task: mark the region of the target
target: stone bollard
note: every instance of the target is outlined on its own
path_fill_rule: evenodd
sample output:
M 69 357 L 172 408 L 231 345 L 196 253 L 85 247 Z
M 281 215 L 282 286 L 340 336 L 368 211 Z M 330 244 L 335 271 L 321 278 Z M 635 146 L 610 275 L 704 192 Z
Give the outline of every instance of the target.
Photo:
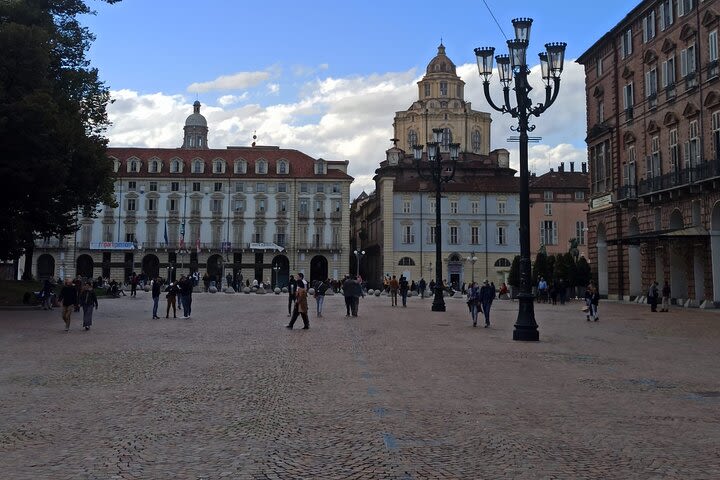
M 258 294 L 262 295 L 266 294 L 266 290 L 263 288 L 258 288 L 255 293 Z
M 380 290 L 376 290 L 374 294 L 377 298 L 378 297 L 381 295 Z
M 368 295 L 370 295 L 370 296 L 374 295 L 374 289 L 369 289 L 368 291 Z
M 288 287 L 283 287 L 282 289 L 282 293 L 288 293 Z
M 274 292 L 277 296 L 278 295 L 281 293 L 281 289 L 278 287 L 277 286 L 274 290 Z
M 213 294 L 218 292 L 218 289 L 214 286 L 212 286 L 208 289 L 209 293 L 213 293 Z
M 245 287 L 244 286 L 243 291 L 245 294 L 249 294 L 251 293 L 251 289 L 249 287 Z
M 223 290 L 224 292 L 228 294 L 232 294 L 236 293 L 233 287 L 225 287 Z

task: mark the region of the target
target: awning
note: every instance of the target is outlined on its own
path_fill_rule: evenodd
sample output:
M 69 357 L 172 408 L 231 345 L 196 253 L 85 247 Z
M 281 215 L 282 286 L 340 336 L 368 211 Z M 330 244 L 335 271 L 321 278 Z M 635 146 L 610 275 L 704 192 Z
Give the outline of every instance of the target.
M 636 245 L 652 241 L 658 241 L 676 239 L 699 239 L 710 236 L 708 230 L 699 226 L 693 226 L 680 229 L 665 230 L 659 231 L 649 232 L 633 235 L 626 236 L 619 239 L 609 240 L 607 244 L 613 244 Z

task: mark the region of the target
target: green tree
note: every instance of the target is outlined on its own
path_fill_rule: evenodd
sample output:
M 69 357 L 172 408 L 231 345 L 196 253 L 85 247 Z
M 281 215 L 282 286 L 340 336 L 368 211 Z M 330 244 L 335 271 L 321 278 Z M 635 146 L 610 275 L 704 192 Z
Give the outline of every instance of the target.
M 543 276 L 546 280 L 549 278 L 548 273 L 547 255 L 543 249 L 537 254 L 536 259 L 533 266 L 532 277 L 529 282 L 533 285 L 536 284 L 539 277 Z
M 575 286 L 586 286 L 590 282 L 591 278 L 591 269 L 589 264 L 584 257 L 580 257 L 576 265 Z
M 0 192 L 0 258 L 14 259 L 26 254 L 25 274 L 29 277 L 31 270 L 34 240 L 43 237 L 68 235 L 77 230 L 78 215 L 93 215 L 96 206 L 101 203 L 114 204 L 112 165 L 106 154 L 107 141 L 103 135 L 109 123 L 105 109 L 110 100 L 108 90 L 99 79 L 97 69 L 91 68 L 85 54 L 94 38 L 87 28 L 80 26 L 77 16 L 93 13 L 83 0 L 0 0 L 0 43 L 3 53 L 0 57 L 0 141 L 0 177 L 10 180 Z M 119 0 L 103 0 L 113 4 Z

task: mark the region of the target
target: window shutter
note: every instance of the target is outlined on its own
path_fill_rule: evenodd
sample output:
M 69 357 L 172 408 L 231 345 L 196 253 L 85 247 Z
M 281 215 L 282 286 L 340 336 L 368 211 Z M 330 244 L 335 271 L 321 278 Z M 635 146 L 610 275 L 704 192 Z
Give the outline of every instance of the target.
M 690 157 L 690 143 L 685 141 L 684 146 L 684 154 L 683 158 L 684 162 L 684 166 L 686 169 L 689 165 Z
M 557 245 L 558 243 L 558 235 L 557 222 L 553 220 L 552 225 L 553 229 L 552 242 L 553 245 Z

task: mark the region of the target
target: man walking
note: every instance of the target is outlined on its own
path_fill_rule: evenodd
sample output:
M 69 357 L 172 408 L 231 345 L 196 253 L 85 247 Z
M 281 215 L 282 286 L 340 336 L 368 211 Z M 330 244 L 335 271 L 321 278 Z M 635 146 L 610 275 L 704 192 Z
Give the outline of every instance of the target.
M 658 285 L 657 281 L 653 281 L 649 289 L 648 296 L 648 302 L 651 307 L 651 312 L 657 312 L 657 305 L 659 296 L 659 292 Z
M 389 283 L 390 292 L 391 298 L 391 306 L 397 306 L 397 295 L 399 288 L 399 283 L 395 275 L 393 275 Z
M 291 315 L 293 306 L 295 301 L 295 297 L 297 288 L 297 283 L 292 274 L 289 278 L 288 291 L 289 296 L 288 299 L 288 317 L 292 316 Z
M 79 308 L 79 300 L 76 288 L 70 278 L 66 278 L 65 283 L 60 293 L 59 301 L 62 306 L 62 317 L 66 325 L 65 332 L 69 332 L 71 320 L 71 315 L 77 305 Z
M 427 286 L 426 282 L 425 282 L 424 278 L 421 278 L 418 284 L 418 287 L 420 298 L 423 299 L 425 295 L 426 286 Z
M 193 289 L 193 281 L 188 277 L 184 277 L 181 281 L 179 286 L 181 293 L 182 297 L 183 311 L 183 318 L 190 318 L 191 316 L 192 293 Z
M 670 299 L 671 291 L 670 286 L 667 280 L 664 283 L 662 290 L 662 299 L 661 312 L 668 312 L 669 310 Z
M 405 276 L 403 275 L 400 277 L 399 286 L 401 296 L 402 304 L 403 307 L 406 307 L 407 298 L 408 294 L 409 286 L 408 282 Z
M 483 285 L 480 290 L 480 300 L 482 308 L 483 313 L 485 318 L 485 328 L 488 328 L 490 324 L 490 309 L 495 296 L 494 289 L 490 285 L 487 279 L 483 283 Z
M 161 290 L 161 282 L 159 277 L 155 277 L 152 282 L 151 293 L 153 304 L 153 314 L 152 319 L 158 319 L 160 318 L 157 314 L 158 307 Z

